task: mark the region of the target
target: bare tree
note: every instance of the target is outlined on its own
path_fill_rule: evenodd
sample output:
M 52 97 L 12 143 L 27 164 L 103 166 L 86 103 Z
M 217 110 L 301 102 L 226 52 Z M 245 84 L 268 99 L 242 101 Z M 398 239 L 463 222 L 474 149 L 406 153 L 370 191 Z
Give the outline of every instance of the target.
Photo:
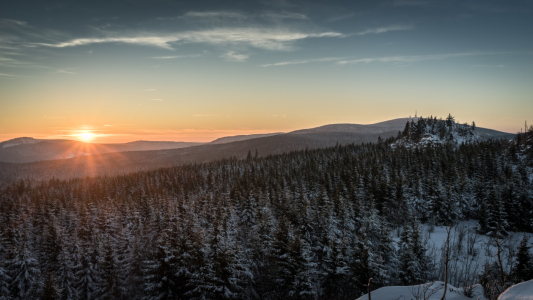
M 442 285 L 434 287 L 435 281 L 411 287 L 409 287 L 409 289 L 415 299 L 416 300 L 427 300 L 433 295 L 437 293 L 442 287 Z
M 446 229 L 447 233 L 446 245 L 445 262 L 445 266 L 444 285 L 444 289 L 443 294 L 441 298 L 441 300 L 445 300 L 447 298 L 445 298 L 447 290 L 448 269 L 448 263 L 450 259 L 449 256 L 449 248 L 450 234 L 452 227 L 451 223 Z
M 370 278 L 367 285 L 365 286 L 367 286 L 368 300 L 371 300 L 371 282 L 373 279 L 374 278 Z

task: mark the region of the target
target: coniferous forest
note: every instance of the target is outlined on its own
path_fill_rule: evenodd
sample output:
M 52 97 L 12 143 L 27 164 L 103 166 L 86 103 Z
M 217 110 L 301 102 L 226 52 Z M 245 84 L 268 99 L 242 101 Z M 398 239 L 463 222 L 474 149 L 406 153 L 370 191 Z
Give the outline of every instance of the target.
M 532 181 L 533 129 L 511 141 L 475 139 L 475 125 L 457 124 L 452 120 L 422 119 L 409 123 L 397 137 L 366 144 L 298 151 L 264 158 L 252 148 L 245 160 L 229 159 L 202 164 L 192 164 L 113 177 L 85 178 L 39 182 L 21 180 L 0 192 L 0 299 L 355 299 L 367 290 L 368 281 L 372 277 L 372 289 L 392 285 L 408 285 L 442 279 L 440 260 L 429 252 L 421 225 L 446 226 L 462 220 L 477 219 L 476 233 L 493 237 L 503 237 L 512 232 L 533 232 L 533 186 Z M 533 266 L 529 247 L 525 243 L 511 259 L 514 263 L 507 278 L 514 282 L 533 278 Z M 482 281 L 481 271 L 464 280 Z

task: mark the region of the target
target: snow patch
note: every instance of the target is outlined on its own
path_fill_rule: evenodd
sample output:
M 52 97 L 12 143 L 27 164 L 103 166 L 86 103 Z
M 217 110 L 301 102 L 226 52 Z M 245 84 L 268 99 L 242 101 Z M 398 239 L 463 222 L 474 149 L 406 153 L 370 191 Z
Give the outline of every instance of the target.
M 533 280 L 528 281 L 520 283 L 510 287 L 505 292 L 501 294 L 498 300 L 533 300 Z
M 435 281 L 437 282 L 419 285 L 409 286 L 394 286 L 384 287 L 371 292 L 371 300 L 386 300 L 397 299 L 402 300 L 419 299 L 438 300 L 442 298 L 444 283 L 440 281 Z M 480 285 L 475 285 L 473 292 L 473 299 L 463 295 L 463 288 L 456 288 L 448 284 L 448 288 L 446 294 L 446 300 L 463 300 L 472 299 L 487 300 L 483 295 L 483 291 Z M 358 300 L 365 300 L 369 299 L 367 294 L 357 299 Z M 425 298 L 430 295 L 432 295 L 429 298 Z M 424 291 L 426 296 L 424 298 Z

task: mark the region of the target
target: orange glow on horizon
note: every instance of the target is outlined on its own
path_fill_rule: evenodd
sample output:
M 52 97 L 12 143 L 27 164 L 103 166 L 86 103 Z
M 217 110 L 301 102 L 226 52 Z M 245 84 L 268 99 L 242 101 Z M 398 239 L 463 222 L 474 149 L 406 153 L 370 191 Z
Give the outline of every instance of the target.
M 89 141 L 93 139 L 94 138 L 94 134 L 90 132 L 82 132 L 84 133 L 80 133 L 79 136 L 80 136 L 82 140 L 87 141 Z

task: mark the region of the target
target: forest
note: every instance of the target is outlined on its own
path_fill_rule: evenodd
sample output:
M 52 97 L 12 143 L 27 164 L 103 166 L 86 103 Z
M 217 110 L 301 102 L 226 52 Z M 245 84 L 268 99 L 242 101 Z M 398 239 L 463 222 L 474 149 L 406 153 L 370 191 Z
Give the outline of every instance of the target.
M 513 232 L 533 232 L 533 126 L 512 141 L 475 138 L 475 124 L 457 124 L 450 115 L 446 120 L 430 118 L 409 122 L 397 137 L 359 145 L 352 144 L 318 149 L 310 149 L 263 157 L 251 148 L 246 160 L 232 158 L 110 177 L 82 178 L 39 182 L 22 179 L 0 191 L 0 299 L 355 299 L 367 291 L 370 277 L 373 290 L 381 286 L 418 284 L 443 279 L 442 252 L 430 250 L 423 227 L 450 226 L 466 220 L 476 220 L 477 227 L 467 234 L 483 235 L 497 242 L 502 241 Z M 481 283 L 489 289 L 491 274 L 503 285 L 533 279 L 533 259 L 525 237 L 519 248 L 506 250 L 510 264 L 501 272 L 492 263 L 449 279 L 456 284 Z M 475 259 L 476 251 L 468 252 L 466 239 L 455 246 L 464 250 L 468 259 Z

